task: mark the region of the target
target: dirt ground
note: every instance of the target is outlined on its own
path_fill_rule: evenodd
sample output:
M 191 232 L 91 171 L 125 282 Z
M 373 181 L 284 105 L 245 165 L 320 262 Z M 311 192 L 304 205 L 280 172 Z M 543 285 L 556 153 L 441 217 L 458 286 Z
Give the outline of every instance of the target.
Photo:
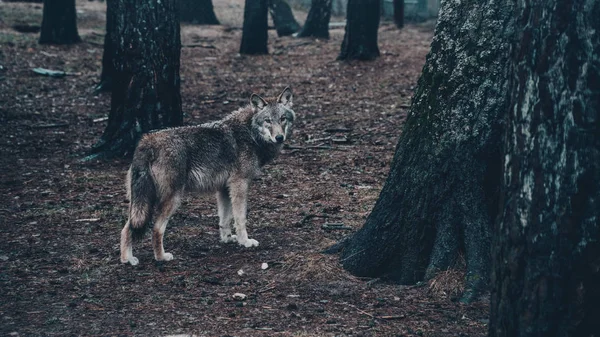
M 126 219 L 124 176 L 129 161 L 81 162 L 103 130 L 110 103 L 110 94 L 93 95 L 93 87 L 98 81 L 101 64 L 105 3 L 78 1 L 78 23 L 83 42 L 73 46 L 42 46 L 35 43 L 40 34 L 15 32 L 13 25 L 40 25 L 42 9 L 40 4 L 0 3 L 0 315 L 0 336 L 159 336 L 179 334 L 202 336 L 484 336 L 487 330 L 488 303 L 460 304 L 452 281 L 462 277 L 451 273 L 431 284 L 403 286 L 353 277 L 340 268 L 337 256 L 321 255 L 319 251 L 360 227 L 373 206 L 385 178 L 406 113 L 432 37 L 432 24 L 409 25 L 401 31 L 383 21 L 378 42 L 383 55 L 374 62 L 336 62 L 344 28 L 332 29 L 330 41 L 276 37 L 275 31 L 269 31 L 269 56 L 238 56 L 244 3 L 240 0 L 214 1 L 221 26 L 182 26 L 182 97 L 186 124 L 195 124 L 217 119 L 247 102 L 251 92 L 272 96 L 291 85 L 298 119 L 290 145 L 274 163 L 267 166 L 251 188 L 249 211 L 249 234 L 261 243 L 253 249 L 219 243 L 216 204 L 212 196 L 188 197 L 168 226 L 165 245 L 176 259 L 163 265 L 154 263 L 149 237 L 133 248 L 141 263 L 135 267 L 119 263 L 119 233 Z M 70 75 L 63 78 L 44 77 L 31 72 L 36 67 L 67 71 Z M 323 230 L 323 223 L 343 223 L 353 230 Z M 307 14 L 296 9 L 296 16 L 302 23 Z M 235 292 L 246 294 L 246 300 L 233 299 Z

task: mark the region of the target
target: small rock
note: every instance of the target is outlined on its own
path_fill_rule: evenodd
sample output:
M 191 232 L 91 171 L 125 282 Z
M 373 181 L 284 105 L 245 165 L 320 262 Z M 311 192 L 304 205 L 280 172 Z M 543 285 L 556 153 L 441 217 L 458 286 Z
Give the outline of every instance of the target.
M 246 273 L 241 269 L 237 271 L 237 274 L 240 276 L 242 276 Z
M 298 305 L 295 303 L 289 303 L 286 308 L 289 310 L 296 310 L 298 309 Z
M 288 294 L 287 297 L 290 298 L 299 298 L 300 296 L 301 295 L 292 294 Z
M 269 266 L 268 263 L 262 263 L 261 265 L 261 269 L 264 270 L 268 269 Z
M 247 297 L 248 296 L 242 293 L 235 293 L 234 295 L 233 293 L 233 298 L 236 300 L 242 301 L 246 299 Z
M 0 258 L 0 260 L 5 261 L 9 260 L 9 257 L 5 255 L 1 255 Z

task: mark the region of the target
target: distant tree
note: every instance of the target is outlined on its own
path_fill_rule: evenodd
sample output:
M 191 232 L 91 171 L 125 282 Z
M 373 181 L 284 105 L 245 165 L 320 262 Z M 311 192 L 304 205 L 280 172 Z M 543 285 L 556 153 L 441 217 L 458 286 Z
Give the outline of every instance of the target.
M 394 14 L 393 12 L 394 18 L 394 22 L 398 28 L 403 28 L 404 24 L 404 7 L 405 5 L 404 0 L 393 0 L 393 4 Z
M 102 68 L 100 82 L 95 88 L 95 92 L 112 91 L 112 83 L 115 72 L 114 58 L 116 46 L 112 43 L 118 41 L 112 37 L 116 32 L 116 21 L 117 13 L 115 12 L 117 8 L 116 3 L 117 0 L 107 0 L 106 21 L 106 26 L 105 31 L 102 64 Z
M 488 288 L 490 271 L 490 240 L 494 219 L 497 214 L 501 181 L 501 151 L 502 119 L 508 107 L 506 91 L 508 71 L 506 65 L 510 51 L 506 36 L 514 25 L 510 2 L 469 0 L 457 2 L 444 0 L 431 47 L 414 95 L 412 105 L 398 142 L 389 175 L 374 207 L 362 228 L 345 242 L 341 258 L 343 266 L 353 274 L 372 277 L 385 277 L 402 284 L 411 284 L 432 278 L 439 272 L 455 266 L 460 255 L 466 259 L 465 291 L 462 300 L 468 303 Z M 477 34 L 473 34 L 472 27 L 478 27 Z
M 291 35 L 295 33 L 300 29 L 300 25 L 298 23 L 295 19 L 291 8 L 288 3 L 284 0 L 269 0 L 269 8 L 278 36 L 286 36 Z
M 380 0 L 348 0 L 345 34 L 341 47 L 341 51 L 337 60 L 370 60 L 374 59 L 380 55 L 377 42 L 378 30 L 380 18 Z
M 132 153 L 141 134 L 159 128 L 182 125 L 182 116 L 180 90 L 180 52 L 181 48 L 179 22 L 179 13 L 177 7 L 177 0 L 110 0 L 114 2 L 115 18 L 115 27 L 119 34 L 111 34 L 110 38 L 115 49 L 114 58 L 115 72 L 113 76 L 111 108 L 107 126 L 98 143 L 94 145 L 90 158 L 101 157 L 128 156 Z
M 78 34 L 76 13 L 75 0 L 45 0 L 43 7 L 43 17 L 39 42 L 41 44 L 71 44 L 80 42 L 81 40 Z
M 268 54 L 268 48 L 267 44 L 268 40 L 268 14 L 269 0 L 246 0 L 245 2 L 242 38 L 240 50 L 240 54 Z
M 511 98 L 503 146 L 504 187 L 502 193 L 499 221 L 493 236 L 493 285 L 489 336 L 496 337 L 554 336 L 600 337 L 600 36 L 600 3 L 581 0 L 520 1 L 516 12 L 518 37 L 513 44 L 510 63 L 511 77 L 509 92 Z
M 212 0 L 180 0 L 180 18 L 181 22 L 187 22 L 195 24 L 204 25 L 216 25 L 220 24 L 215 14 L 213 5 Z
M 325 39 L 329 39 L 329 25 L 331 14 L 332 0 L 312 0 L 311 7 L 304 25 L 298 35 L 298 37 L 312 37 Z

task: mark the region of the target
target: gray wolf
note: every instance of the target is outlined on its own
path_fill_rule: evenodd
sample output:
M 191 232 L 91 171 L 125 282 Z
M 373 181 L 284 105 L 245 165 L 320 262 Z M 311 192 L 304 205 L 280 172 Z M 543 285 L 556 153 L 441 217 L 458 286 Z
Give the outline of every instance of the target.
M 258 246 L 259 242 L 248 237 L 246 226 L 247 196 L 251 180 L 259 174 L 261 167 L 273 160 L 281 151 L 284 141 L 291 136 L 295 114 L 292 108 L 292 91 L 287 87 L 276 99 L 266 100 L 253 93 L 250 98 L 250 103 L 218 121 L 201 125 L 171 128 L 145 134 L 139 142 L 134 154 L 131 166 L 127 174 L 127 191 L 130 202 L 129 218 L 121 232 L 120 262 L 135 265 L 139 262 L 132 252 L 132 240 L 140 239 L 148 228 L 152 227 L 152 238 L 155 260 L 160 261 L 173 260 L 173 255 L 164 251 L 163 237 L 169 219 L 179 206 L 184 192 L 216 193 L 218 208 L 220 236 L 222 242 L 236 242 L 246 247 Z M 235 234 L 232 233 L 232 220 L 235 226 Z

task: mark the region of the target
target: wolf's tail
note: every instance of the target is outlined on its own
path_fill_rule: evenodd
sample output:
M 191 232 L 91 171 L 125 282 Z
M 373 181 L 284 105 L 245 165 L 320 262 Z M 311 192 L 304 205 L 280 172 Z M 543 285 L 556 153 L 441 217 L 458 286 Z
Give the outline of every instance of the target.
M 149 155 L 142 152 L 135 155 L 128 174 L 128 187 L 130 203 L 129 216 L 129 226 L 134 240 L 138 240 L 142 238 L 147 230 L 151 225 L 154 206 L 157 198 L 156 193 L 156 187 L 155 182 L 150 170 L 151 159 Z

